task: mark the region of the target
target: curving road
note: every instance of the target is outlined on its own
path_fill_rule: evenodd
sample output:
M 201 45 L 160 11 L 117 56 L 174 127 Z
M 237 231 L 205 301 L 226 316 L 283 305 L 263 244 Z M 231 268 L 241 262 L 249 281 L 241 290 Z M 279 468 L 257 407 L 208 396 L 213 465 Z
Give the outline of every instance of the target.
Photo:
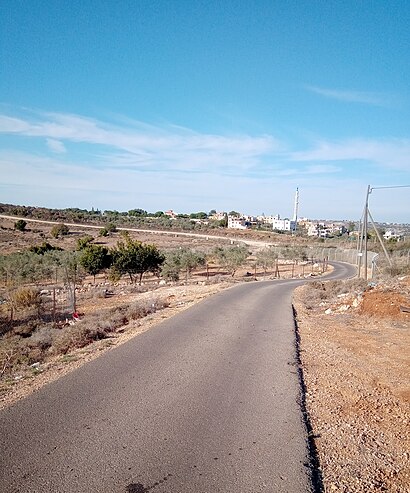
M 0 490 L 5 492 L 130 493 L 208 493 L 307 492 L 313 490 L 306 431 L 300 406 L 300 385 L 296 363 L 294 323 L 291 302 L 292 290 L 304 281 L 268 281 L 246 283 L 217 294 L 80 368 L 0 413 Z M 338 263 L 329 279 L 354 276 L 354 267 Z

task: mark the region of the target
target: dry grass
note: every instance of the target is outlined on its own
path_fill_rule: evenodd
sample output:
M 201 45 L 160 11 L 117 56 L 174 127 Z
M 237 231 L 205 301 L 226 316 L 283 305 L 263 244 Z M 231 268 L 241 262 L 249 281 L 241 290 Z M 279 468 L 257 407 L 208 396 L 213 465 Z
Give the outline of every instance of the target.
M 307 309 L 311 310 L 320 305 L 324 301 L 333 301 L 338 295 L 347 294 L 351 294 L 363 292 L 368 288 L 368 282 L 362 279 L 350 279 L 343 281 L 336 280 L 332 281 L 314 281 L 308 284 L 303 292 L 304 302 Z
M 43 363 L 50 357 L 67 354 L 72 350 L 84 347 L 95 341 L 108 338 L 131 321 L 137 320 L 170 306 L 167 301 L 158 297 L 153 297 L 148 299 L 135 301 L 131 304 L 120 305 L 88 316 L 77 322 L 72 321 L 63 328 L 54 328 L 51 323 L 36 328 L 36 323 L 25 323 L 23 332 L 21 326 L 9 332 L 2 340 L 0 348 L 0 379 L 5 378 L 17 371 L 22 365 L 26 367 L 35 363 Z

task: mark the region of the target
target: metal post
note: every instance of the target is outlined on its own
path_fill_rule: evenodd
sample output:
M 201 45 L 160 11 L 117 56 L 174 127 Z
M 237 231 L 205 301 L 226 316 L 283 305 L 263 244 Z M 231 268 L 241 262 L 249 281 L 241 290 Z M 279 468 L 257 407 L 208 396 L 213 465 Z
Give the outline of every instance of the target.
M 369 184 L 367 190 L 365 207 L 364 226 L 364 279 L 367 280 L 367 268 L 368 268 L 367 264 L 368 238 L 367 239 L 368 231 L 368 207 L 369 195 L 371 192 L 371 188 Z
M 360 279 L 361 275 L 361 270 L 363 251 L 363 244 L 364 224 L 363 217 L 364 219 L 365 209 L 363 212 L 362 218 L 360 221 L 359 235 L 358 242 L 358 254 L 357 252 L 358 258 L 357 264 L 358 266 L 358 276 Z

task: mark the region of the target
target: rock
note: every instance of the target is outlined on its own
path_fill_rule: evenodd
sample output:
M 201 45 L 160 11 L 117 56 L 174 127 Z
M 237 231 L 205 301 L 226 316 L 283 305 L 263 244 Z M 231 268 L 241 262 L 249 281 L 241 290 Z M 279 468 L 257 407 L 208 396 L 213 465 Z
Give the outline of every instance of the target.
M 352 305 L 355 309 L 356 308 L 360 305 L 361 299 L 359 298 L 355 298 L 353 301 Z
M 343 312 L 348 310 L 349 308 L 350 310 L 350 305 L 348 305 L 344 304 L 346 305 L 341 305 L 338 309 L 339 312 Z
M 331 308 L 327 308 L 329 309 L 325 310 L 325 314 L 327 314 L 327 315 L 332 313 L 332 312 Z

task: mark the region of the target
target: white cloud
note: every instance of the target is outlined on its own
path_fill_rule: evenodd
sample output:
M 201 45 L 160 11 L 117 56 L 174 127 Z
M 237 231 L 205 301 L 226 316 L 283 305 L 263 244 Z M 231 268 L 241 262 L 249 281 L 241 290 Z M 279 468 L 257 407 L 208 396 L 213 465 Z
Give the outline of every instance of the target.
M 311 149 L 292 153 L 290 159 L 294 161 L 361 161 L 366 161 L 381 167 L 406 171 L 410 171 L 410 163 L 409 159 L 410 151 L 410 139 L 383 139 L 379 140 L 371 139 L 349 139 L 340 141 L 320 141 Z
M 49 138 L 47 138 L 46 141 L 47 146 L 52 152 L 59 153 L 63 153 L 67 152 L 67 151 L 64 145 L 61 141 Z
M 98 146 L 111 153 L 106 157 L 111 158 L 113 153 L 119 153 L 122 159 L 128 154 L 128 162 L 153 164 L 162 166 L 166 165 L 186 169 L 193 169 L 199 167 L 232 166 L 245 168 L 253 165 L 258 158 L 279 148 L 281 144 L 271 136 L 265 135 L 255 137 L 247 135 L 225 136 L 199 133 L 179 127 L 162 128 L 151 126 L 135 121 L 133 125 L 117 126 L 75 115 L 49 113 L 37 115 L 35 120 L 22 119 L 5 117 L 0 120 L 0 133 L 46 138 L 50 142 L 68 141 Z M 57 152 L 57 145 L 53 144 L 52 150 Z
M 361 211 L 362 198 L 358 193 L 365 186 L 359 181 L 347 181 L 352 162 L 359 168 L 363 162 L 372 173 L 372 183 L 376 185 L 378 173 L 384 170 L 409 172 L 410 139 L 370 139 L 320 140 L 302 150 L 294 151 L 271 135 L 220 135 L 197 132 L 173 125 L 155 126 L 132 120 L 124 120 L 117 125 L 80 116 L 54 113 L 29 113 L 19 117 L 0 115 L 0 131 L 2 142 L 0 153 L 0 171 L 3 200 L 11 203 L 46 204 L 46 197 L 50 200 L 49 206 L 63 207 L 70 206 L 128 209 L 135 207 L 156 210 L 171 207 L 182 212 L 215 208 L 257 212 L 291 214 L 294 190 L 299 184 L 306 209 L 308 200 L 311 206 L 305 214 L 319 217 L 324 204 L 333 203 L 323 212 L 338 218 L 337 210 L 345 211 L 347 216 L 352 217 L 351 211 Z M 48 143 L 42 156 L 37 147 L 30 150 L 30 142 Z
M 367 104 L 377 106 L 390 106 L 392 100 L 392 96 L 387 94 L 374 92 L 358 91 L 334 89 L 323 88 L 315 86 L 306 85 L 305 88 L 312 92 L 322 96 L 346 102 L 349 102 Z

